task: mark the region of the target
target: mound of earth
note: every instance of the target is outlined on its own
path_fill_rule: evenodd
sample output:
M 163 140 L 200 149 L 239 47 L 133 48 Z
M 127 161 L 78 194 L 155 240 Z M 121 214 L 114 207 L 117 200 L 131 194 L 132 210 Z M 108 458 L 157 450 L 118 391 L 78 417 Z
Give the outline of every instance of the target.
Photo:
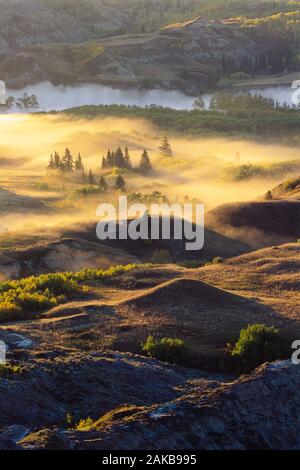
M 300 243 L 296 243 L 270 247 L 262 249 L 227 260 L 223 264 L 207 266 L 197 270 L 197 278 L 210 283 L 216 286 L 233 291 L 248 298 L 254 298 L 265 305 L 270 306 L 279 316 L 276 323 L 280 328 L 287 317 L 295 322 L 295 328 L 298 323 L 300 318 Z
M 7 212 L 20 213 L 32 211 L 39 211 L 45 209 L 45 205 L 37 198 L 31 197 L 29 196 L 19 195 L 13 192 L 7 190 L 3 188 L 0 188 L 0 212 Z
M 205 247 L 199 251 L 186 251 L 185 240 L 176 240 L 173 236 L 168 240 L 152 240 L 150 244 L 143 240 L 108 240 L 100 241 L 96 235 L 96 222 L 88 223 L 84 223 L 54 228 L 49 227 L 41 229 L 23 231 L 0 234 L 0 271 L 1 279 L 24 277 L 28 275 L 69 270 L 75 271 L 85 267 L 96 268 L 106 268 L 112 265 L 146 262 L 151 262 L 154 254 L 164 249 L 165 257 L 162 261 L 180 261 L 191 259 L 208 260 L 217 256 L 224 257 L 231 257 L 248 251 L 250 247 L 242 242 L 216 233 L 210 230 L 205 230 Z
M 130 264 L 140 262 L 137 258 L 121 249 L 104 246 L 103 244 L 80 239 L 65 239 L 63 238 L 58 241 L 53 241 L 43 244 L 39 243 L 35 246 L 8 253 L 7 251 L 0 253 L 0 276 L 1 280 L 24 277 L 34 274 L 38 274 L 50 272 L 75 271 L 85 268 L 108 268 L 112 265 Z
M 300 202 L 289 200 L 272 200 L 274 201 L 234 203 L 226 204 L 219 206 L 208 213 L 206 217 L 206 223 L 209 228 L 217 232 L 233 237 L 238 240 L 241 240 L 255 248 L 276 244 L 292 242 L 298 239 L 300 234 Z
M 243 303 L 244 299 L 238 297 L 230 293 L 203 282 L 190 278 L 180 278 L 172 280 L 148 290 L 131 299 L 125 301 L 124 304 L 137 307 L 142 307 L 154 309 L 164 305 L 172 306 L 173 305 L 185 305 L 196 302 L 201 302 L 201 305 L 212 304 L 225 305 Z
M 293 178 L 289 179 L 272 189 L 271 192 L 272 197 L 276 199 L 278 198 L 285 199 L 295 199 L 299 200 L 300 198 L 300 177 L 296 177 L 298 178 Z
M 88 424 L 85 430 L 68 430 L 62 425 L 37 427 L 25 437 L 15 439 L 10 445 L 17 444 L 19 449 L 64 449 L 97 450 L 166 449 L 240 450 L 253 449 L 298 449 L 300 445 L 299 432 L 300 406 L 299 408 L 300 369 L 288 361 L 262 365 L 250 375 L 229 383 L 225 383 L 204 379 L 194 380 L 188 388 L 183 387 L 179 397 L 169 401 L 161 389 L 160 402 L 150 405 L 145 403 L 149 398 L 137 400 L 137 394 L 132 404 L 112 408 L 103 415 L 103 405 L 99 399 L 89 401 L 85 412 L 94 417 L 94 421 Z M 135 387 L 148 388 L 149 394 L 157 392 L 156 386 L 160 387 L 160 380 L 156 381 L 153 388 L 143 375 L 134 382 L 129 374 L 128 390 L 133 382 Z M 56 402 L 65 412 L 70 395 Z M 74 408 L 77 399 L 81 406 L 82 389 L 77 397 L 71 396 L 71 402 Z M 170 380 L 171 371 L 161 370 L 161 377 Z M 96 388 L 96 376 L 93 377 L 92 388 L 93 399 Z M 40 422 L 45 415 L 45 410 L 41 408 Z M 7 445 L 8 440 L 4 430 L 3 437 Z M 49 400 L 50 389 L 43 401 Z M 176 374 L 173 370 L 173 383 L 176 382 Z M 76 382 L 69 385 L 76 391 Z M 35 411 L 38 405 L 34 407 L 33 420 L 36 415 Z M 58 387 L 66 388 L 63 382 Z M 122 365 L 121 367 L 121 389 L 122 387 Z M 18 413 L 14 410 L 15 420 Z M 294 398 L 287 401 L 287 396 Z M 113 393 L 109 399 L 113 401 Z M 23 406 L 23 414 L 27 410 Z M 116 367 L 112 364 L 111 371 Z M 184 372 L 181 372 L 183 381 Z
M 89 287 L 88 291 L 43 313 L 39 318 L 3 325 L 0 330 L 0 339 L 9 342 L 6 335 L 14 333 L 30 340 L 34 349 L 50 350 L 54 345 L 74 348 L 79 351 L 96 348 L 140 353 L 142 344 L 150 334 L 157 338 L 166 337 L 176 337 L 184 339 L 191 353 L 187 359 L 188 365 L 208 370 L 219 370 L 225 347 L 228 342 L 234 343 L 237 339 L 241 329 L 255 323 L 262 323 L 280 328 L 281 333 L 290 340 L 300 333 L 297 275 L 294 271 L 296 264 L 292 261 L 293 251 L 285 273 L 281 275 L 281 285 L 278 277 L 271 284 L 269 275 L 265 276 L 266 284 L 259 285 L 259 274 L 253 273 L 246 262 L 242 265 L 238 262 L 230 264 L 231 260 L 218 266 L 214 265 L 192 270 L 178 267 L 174 265 L 162 266 L 145 266 L 119 275 Z M 283 308 L 277 309 L 278 301 Z M 272 293 L 275 285 L 276 295 Z

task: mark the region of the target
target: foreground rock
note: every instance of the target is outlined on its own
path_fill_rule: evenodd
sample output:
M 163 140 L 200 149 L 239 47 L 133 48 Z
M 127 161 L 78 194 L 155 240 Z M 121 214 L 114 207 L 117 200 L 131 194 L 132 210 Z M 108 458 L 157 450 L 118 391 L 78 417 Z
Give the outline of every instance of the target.
M 216 387 L 211 387 L 209 382 L 200 383 L 198 390 L 192 390 L 174 401 L 148 407 L 140 408 L 129 406 L 116 410 L 89 426 L 90 430 L 82 431 L 68 431 L 64 432 L 60 429 L 45 429 L 31 434 L 21 442 L 22 448 L 51 449 L 59 448 L 127 450 L 134 449 L 300 449 L 299 425 L 300 413 L 299 395 L 300 385 L 300 369 L 287 361 L 263 365 L 249 376 L 245 376 L 232 383 L 227 384 L 221 383 Z

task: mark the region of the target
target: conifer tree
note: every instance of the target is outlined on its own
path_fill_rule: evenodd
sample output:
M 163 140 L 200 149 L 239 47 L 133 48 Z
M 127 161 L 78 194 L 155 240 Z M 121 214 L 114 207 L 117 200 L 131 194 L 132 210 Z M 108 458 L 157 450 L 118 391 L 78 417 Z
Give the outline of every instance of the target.
M 121 168 L 125 168 L 125 161 L 123 153 L 120 147 L 118 147 L 115 153 L 115 159 L 114 163 L 116 167 Z
M 75 162 L 75 169 L 78 171 L 82 171 L 83 165 L 81 154 L 79 153 L 77 158 Z
M 104 156 L 102 158 L 101 168 L 103 169 L 107 168 L 107 162 Z
M 162 155 L 167 157 L 171 157 L 173 156 L 173 152 L 168 138 L 165 135 L 162 139 L 161 143 L 159 147 L 159 150 Z
M 69 149 L 67 147 L 64 154 L 64 155 L 62 159 L 62 170 L 66 172 L 72 172 L 73 170 L 74 165 L 73 161 L 73 157 Z
M 98 185 L 101 191 L 106 191 L 108 189 L 108 185 L 104 177 L 105 176 L 101 176 L 99 180 L 99 181 Z
M 107 154 L 106 163 L 108 168 L 112 168 L 114 165 L 114 155 L 112 151 L 108 150 Z
M 55 168 L 54 163 L 54 158 L 52 153 L 49 160 L 48 168 L 49 170 L 53 170 Z
M 91 185 L 95 183 L 95 180 L 94 175 L 91 169 L 90 168 L 88 175 L 88 183 L 91 184 Z
M 121 191 L 125 190 L 126 185 L 125 181 L 121 175 L 118 175 L 115 181 L 115 189 Z
M 125 168 L 129 169 L 128 170 L 132 169 L 132 165 L 130 157 L 128 148 L 126 146 L 124 152 Z
M 139 165 L 139 169 L 142 173 L 146 173 L 150 171 L 152 168 L 150 158 L 145 148 L 141 156 L 141 159 Z
M 58 153 L 56 151 L 54 154 L 54 169 L 61 169 L 61 159 Z

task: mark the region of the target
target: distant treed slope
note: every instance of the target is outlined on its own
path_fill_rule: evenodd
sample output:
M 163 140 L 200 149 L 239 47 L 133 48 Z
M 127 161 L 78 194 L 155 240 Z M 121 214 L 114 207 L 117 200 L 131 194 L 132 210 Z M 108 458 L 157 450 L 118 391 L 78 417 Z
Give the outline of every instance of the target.
M 220 79 L 242 71 L 252 75 L 262 72 L 275 73 L 297 66 L 300 31 L 300 16 L 297 3 L 267 1 L 255 2 L 215 0 L 211 2 L 204 0 L 66 0 L 58 1 L 46 0 L 8 0 L 1 6 L 0 29 L 0 77 L 7 81 L 8 85 L 18 87 L 43 80 L 69 84 L 86 81 L 98 82 L 116 86 L 152 88 L 156 86 L 181 89 L 191 94 L 204 91 L 216 85 Z
M 202 15 L 209 19 L 224 18 L 239 15 L 249 18 L 254 18 L 284 11 L 297 10 L 297 5 L 286 1 L 256 0 L 250 2 L 242 0 L 108 0 L 1 0 L 0 35 L 0 53 L 5 54 L 28 45 L 55 42 L 80 42 L 91 39 L 117 34 L 140 33 L 154 31 L 162 26 L 172 22 L 181 21 Z

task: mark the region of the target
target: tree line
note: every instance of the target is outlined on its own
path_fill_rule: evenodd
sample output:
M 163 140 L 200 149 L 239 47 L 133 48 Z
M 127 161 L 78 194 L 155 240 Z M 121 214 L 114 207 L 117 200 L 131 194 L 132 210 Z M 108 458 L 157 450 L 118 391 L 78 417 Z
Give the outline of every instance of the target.
M 128 147 L 125 147 L 124 152 L 119 145 L 116 150 L 108 149 L 106 156 L 102 157 L 101 167 L 103 170 L 117 168 L 122 169 L 139 171 L 144 174 L 152 170 L 152 164 L 148 152 L 145 148 L 141 155 L 139 163 L 137 167 L 133 166 L 129 152 Z M 88 176 L 91 183 L 94 175 L 92 170 L 90 169 L 86 175 L 85 167 L 80 152 L 75 160 L 69 148 L 66 148 L 62 157 L 56 150 L 50 157 L 47 168 L 50 171 L 60 171 L 64 173 L 69 173 L 76 172 L 80 173 L 83 177 Z M 169 139 L 164 135 L 159 146 L 159 151 L 162 156 L 171 157 L 173 156 L 173 151 Z
M 102 156 L 102 163 L 101 165 L 102 169 L 108 169 L 115 168 L 131 170 L 134 169 L 131 160 L 128 148 L 125 146 L 124 153 L 120 146 L 115 150 L 108 150 L 106 157 Z M 152 170 L 152 166 L 149 155 L 146 149 L 144 149 L 141 155 L 140 161 L 138 166 L 136 169 L 143 173 L 146 173 Z

